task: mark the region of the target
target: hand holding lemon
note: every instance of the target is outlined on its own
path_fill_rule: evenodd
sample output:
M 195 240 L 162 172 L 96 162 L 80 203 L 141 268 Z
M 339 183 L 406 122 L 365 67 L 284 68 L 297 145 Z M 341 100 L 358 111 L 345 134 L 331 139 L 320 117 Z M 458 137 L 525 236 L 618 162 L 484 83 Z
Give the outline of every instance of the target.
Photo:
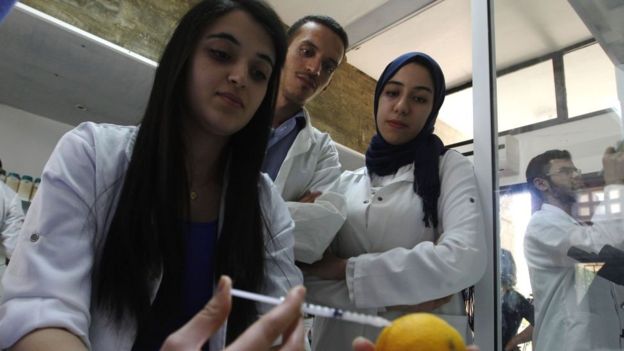
M 459 333 L 443 320 L 433 314 L 425 313 L 416 313 L 406 315 L 393 321 L 390 325 L 383 330 L 377 341 L 377 346 L 365 338 L 357 338 L 353 343 L 353 351 L 418 351 L 422 350 L 433 351 L 479 351 L 478 347 L 472 346 L 465 347 L 462 338 Z M 268 315 L 255 323 L 233 343 L 226 350 L 268 350 L 277 335 L 267 335 L 267 330 L 276 333 L 282 333 L 286 340 L 279 350 L 301 350 L 303 346 L 303 330 L 301 320 L 301 306 L 303 302 L 305 291 L 300 288 L 292 291 L 281 305 L 273 309 Z M 174 350 L 199 348 L 222 324 L 225 320 L 231 307 L 231 280 L 226 277 L 222 277 L 219 282 L 219 288 L 204 310 L 200 311 L 195 317 L 179 330 L 169 336 L 161 350 Z

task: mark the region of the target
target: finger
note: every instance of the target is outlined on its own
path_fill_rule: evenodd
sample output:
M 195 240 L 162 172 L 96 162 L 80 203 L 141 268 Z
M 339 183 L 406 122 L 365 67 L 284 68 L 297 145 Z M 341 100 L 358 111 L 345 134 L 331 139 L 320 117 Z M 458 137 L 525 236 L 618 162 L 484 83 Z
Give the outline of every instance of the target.
M 616 151 L 614 147 L 613 146 L 609 146 L 605 151 L 605 155 L 613 154 L 617 152 Z
M 217 287 L 217 290 L 211 299 L 192 319 L 166 339 L 161 350 L 200 349 L 203 344 L 218 330 L 225 321 L 231 309 L 231 282 L 230 278 L 226 276 L 222 276 Z
M 302 318 L 299 318 L 294 325 L 291 325 L 287 331 L 283 335 L 283 345 L 280 349 L 280 351 L 304 351 L 304 334 L 305 330 Z
M 304 195 L 300 198 L 299 202 L 310 203 L 314 202 L 322 193 L 318 191 L 316 191 L 312 192 L 308 191 L 304 193 Z
M 312 191 L 314 192 L 310 192 L 309 197 L 310 197 L 312 201 L 316 200 L 316 198 L 318 198 L 322 193 L 318 191 Z
M 310 191 L 306 191 L 299 199 L 299 202 L 307 202 L 309 200 L 310 196 Z
M 303 198 L 302 198 L 300 202 L 305 203 L 313 203 L 315 199 L 313 196 L 309 195 L 307 196 Z
M 243 333 L 238 339 L 227 348 L 228 351 L 261 350 L 268 349 L 278 337 L 288 330 L 291 325 L 301 318 L 301 308 L 305 295 L 305 288 L 302 286 L 297 286 L 291 290 L 282 303 L 263 316 Z
M 466 347 L 466 351 L 477 351 L 481 350 L 475 345 L 470 345 Z
M 375 350 L 375 346 L 371 341 L 367 339 L 362 337 L 358 337 L 353 341 L 352 345 L 353 351 L 373 351 Z

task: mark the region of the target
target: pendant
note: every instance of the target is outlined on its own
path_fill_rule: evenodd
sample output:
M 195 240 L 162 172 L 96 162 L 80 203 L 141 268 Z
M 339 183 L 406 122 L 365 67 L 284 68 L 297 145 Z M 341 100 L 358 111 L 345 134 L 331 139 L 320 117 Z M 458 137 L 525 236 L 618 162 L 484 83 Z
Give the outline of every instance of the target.
M 198 198 L 198 194 L 194 191 L 192 191 L 191 190 L 190 195 L 191 200 L 196 200 Z

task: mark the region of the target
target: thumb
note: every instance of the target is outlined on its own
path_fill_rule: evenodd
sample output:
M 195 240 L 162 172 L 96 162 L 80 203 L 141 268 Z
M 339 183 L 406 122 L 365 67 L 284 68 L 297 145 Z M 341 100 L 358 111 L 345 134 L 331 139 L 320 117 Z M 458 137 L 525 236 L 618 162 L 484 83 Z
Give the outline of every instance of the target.
M 220 328 L 227 318 L 231 309 L 231 287 L 232 283 L 230 278 L 226 276 L 221 276 L 217 288 L 217 290 L 209 302 L 180 330 L 188 329 L 191 335 L 206 334 L 206 338 L 202 340 L 202 344 L 205 341 Z
M 222 276 L 219 281 L 216 291 L 210 301 L 188 322 L 184 326 L 168 337 L 163 346 L 162 350 L 196 349 L 199 350 L 204 344 L 221 326 L 225 321 L 228 316 L 231 309 L 231 287 L 232 283 L 230 278 L 226 276 Z
M 358 337 L 353 341 L 352 345 L 353 351 L 374 351 L 375 349 L 375 345 L 369 340 L 362 337 Z
M 612 146 L 610 146 L 605 150 L 605 154 L 608 155 L 616 153 L 616 149 Z

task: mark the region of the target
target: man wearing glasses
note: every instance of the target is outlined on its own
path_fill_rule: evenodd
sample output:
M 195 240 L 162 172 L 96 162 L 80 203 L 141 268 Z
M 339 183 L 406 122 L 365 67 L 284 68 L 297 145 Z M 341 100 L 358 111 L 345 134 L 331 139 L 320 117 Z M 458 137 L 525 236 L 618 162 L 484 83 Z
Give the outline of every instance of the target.
M 533 350 L 539 351 L 574 350 L 624 350 L 624 311 L 621 307 L 624 300 L 624 287 L 613 282 L 621 282 L 622 271 L 613 275 L 613 268 L 618 266 L 606 253 L 624 251 L 624 152 L 616 152 L 614 148 L 608 148 L 603 158 L 603 176 L 605 183 L 603 203 L 597 207 L 590 223 L 585 223 L 576 218 L 574 211 L 578 191 L 583 188 L 582 173 L 573 163 L 569 152 L 564 150 L 549 150 L 535 157 L 530 161 L 526 171 L 527 185 L 534 201 L 533 214 L 528 226 L 524 242 L 526 260 L 528 265 L 535 306 L 535 327 L 533 335 Z

